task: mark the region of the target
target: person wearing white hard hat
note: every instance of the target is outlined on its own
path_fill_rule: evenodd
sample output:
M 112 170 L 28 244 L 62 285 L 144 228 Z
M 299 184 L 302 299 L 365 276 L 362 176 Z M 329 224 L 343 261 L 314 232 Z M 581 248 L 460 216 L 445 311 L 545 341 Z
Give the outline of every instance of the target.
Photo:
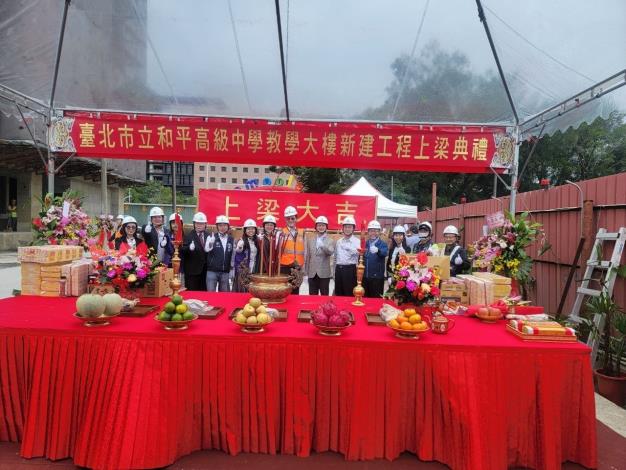
M 151 250 L 156 254 L 158 260 L 162 263 L 168 265 L 170 256 L 166 250 L 168 244 L 171 244 L 171 237 L 164 224 L 165 215 L 163 211 L 160 207 L 151 207 L 149 214 L 150 222 L 142 227 L 142 236 L 148 247 Z
M 247 219 L 243 225 L 243 229 L 242 238 L 237 241 L 235 248 L 234 260 L 233 264 L 234 268 L 233 292 L 248 292 L 241 283 L 239 278 L 242 271 L 246 271 L 250 273 L 254 273 L 258 252 L 258 230 L 254 219 Z
M 172 259 L 174 252 L 174 246 L 173 242 L 176 237 L 176 235 L 178 228 L 176 221 L 176 213 L 174 213 L 169 216 L 168 221 L 167 234 L 168 232 L 168 243 L 165 249 L 166 253 L 163 263 L 169 267 L 172 267 L 171 259 Z M 179 268 L 179 273 L 184 273 L 183 263 L 181 257 L 181 262 Z M 183 230 L 183 220 L 182 215 L 179 214 L 181 227 L 181 230 Z M 184 230 L 183 232 L 183 240 L 184 238 Z
M 123 221 L 125 216 L 123 214 L 119 214 L 116 219 L 114 225 L 113 230 L 109 238 L 109 242 L 114 242 L 118 239 L 122 237 L 121 226 L 122 228 Z
M 330 260 L 335 251 L 335 243 L 331 236 L 327 235 L 328 223 L 328 219 L 324 216 L 318 216 L 315 222 L 316 235 L 307 239 L 305 245 L 305 272 L 308 278 L 309 295 L 329 295 L 329 286 L 332 275 Z
M 368 234 L 364 256 L 364 260 L 365 270 L 362 284 L 365 290 L 365 297 L 379 298 L 383 296 L 385 277 L 385 262 L 388 252 L 388 246 L 380 237 L 382 227 L 378 221 L 372 219 L 367 226 Z
M 432 226 L 429 222 L 425 221 L 420 223 L 417 228 L 417 233 L 420 240 L 414 245 L 411 252 L 415 254 L 423 252 L 428 253 L 433 244 L 432 237 Z
M 295 207 L 291 206 L 287 206 L 284 211 L 284 218 L 287 226 L 282 229 L 283 237 L 283 245 L 281 250 L 280 267 L 281 274 L 290 275 L 293 269 L 304 269 L 305 242 L 304 231 L 296 228 L 297 218 L 297 211 Z M 292 294 L 299 294 L 299 286 L 292 289 Z
M 120 255 L 128 253 L 139 255 L 148 255 L 148 248 L 145 242 L 137 236 L 137 222 L 135 218 L 131 216 L 126 216 L 122 222 L 121 232 L 122 236 L 115 241 L 115 248 L 119 253 Z
M 280 249 L 283 243 L 283 236 L 282 232 L 277 230 L 277 220 L 272 214 L 266 214 L 263 219 L 263 231 L 257 237 L 259 240 L 259 254 L 254 272 L 267 275 L 275 275 L 279 273 L 280 269 Z
M 356 223 L 355 219 L 351 216 L 346 216 L 342 221 L 342 230 L 343 236 L 337 240 L 335 247 L 335 290 L 334 295 L 341 296 L 353 296 L 353 290 L 357 283 L 357 267 L 359 255 L 360 241 L 354 234 Z
M 212 234 L 206 239 L 205 250 L 207 253 L 207 268 L 206 279 L 207 291 L 211 292 L 215 292 L 217 287 L 219 292 L 230 292 L 229 280 L 232 267 L 232 260 L 234 249 L 234 241 L 233 236 L 229 234 L 230 226 L 229 219 L 224 215 L 219 215 L 216 218 L 217 235 Z
M 449 225 L 443 230 L 443 234 L 445 245 L 444 255 L 450 257 L 450 276 L 456 276 L 462 273 L 470 267 L 470 263 L 467 257 L 467 253 L 458 243 L 460 238 L 458 229 L 453 225 Z
M 414 245 L 419 241 L 418 230 L 418 226 L 416 225 L 411 225 L 408 229 L 406 235 L 406 241 L 410 251 L 412 251 Z
M 405 228 L 399 225 L 392 230 L 392 239 L 389 246 L 389 255 L 387 259 L 386 270 L 389 283 L 391 282 L 391 278 L 394 272 L 396 266 L 400 260 L 400 256 L 405 255 L 410 252 L 409 248 L 406 241 Z
M 182 255 L 184 262 L 185 269 L 184 274 L 186 289 L 194 291 L 202 291 L 206 289 L 207 258 L 205 248 L 210 233 L 207 229 L 207 219 L 205 214 L 201 212 L 197 212 L 192 219 L 194 229 L 185 235 L 182 248 Z

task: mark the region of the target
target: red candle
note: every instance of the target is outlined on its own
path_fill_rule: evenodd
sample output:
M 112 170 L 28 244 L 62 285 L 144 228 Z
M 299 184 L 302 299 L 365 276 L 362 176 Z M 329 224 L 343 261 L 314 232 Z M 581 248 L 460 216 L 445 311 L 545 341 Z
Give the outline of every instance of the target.
M 365 250 L 366 242 L 366 236 L 365 238 L 366 230 L 366 224 L 365 220 L 363 220 L 361 226 L 361 240 L 360 238 L 361 244 L 361 250 L 363 251 Z
M 177 226 L 175 237 L 175 241 L 181 243 L 182 243 L 183 239 L 183 232 L 182 221 L 179 213 L 177 211 L 175 217 L 176 228 Z

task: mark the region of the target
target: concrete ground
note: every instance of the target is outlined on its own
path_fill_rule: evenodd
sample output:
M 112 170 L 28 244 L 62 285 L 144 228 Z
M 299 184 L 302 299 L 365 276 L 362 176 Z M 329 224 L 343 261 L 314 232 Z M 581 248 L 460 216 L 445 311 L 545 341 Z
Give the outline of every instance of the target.
M 274 469 L 291 468 L 297 466 L 302 470 L 308 470 L 346 468 L 357 470 L 372 470 L 392 468 L 399 469 L 410 468 L 416 470 L 427 469 L 436 470 L 449 468 L 439 463 L 428 463 L 417 460 L 413 455 L 406 453 L 393 462 L 382 460 L 363 462 L 346 462 L 341 455 L 333 453 L 314 454 L 306 459 L 290 456 L 272 456 L 253 454 L 241 454 L 235 457 L 217 451 L 199 451 L 182 458 L 168 468 L 178 470 L 187 470 L 208 468 L 221 469 L 233 469 L 249 467 Z M 596 405 L 598 441 L 598 470 L 626 470 L 626 410 L 596 394 Z M 57 462 L 52 462 L 46 459 L 23 459 L 19 457 L 19 443 L 0 443 L 0 470 L 25 470 L 34 468 L 69 469 L 77 468 L 69 459 Z M 20 289 L 20 270 L 16 251 L 0 251 L 0 298 L 11 296 L 14 289 Z M 573 470 L 584 468 L 574 464 L 564 464 L 563 469 Z M 301 288 L 302 295 L 308 293 L 306 278 Z M 331 293 L 334 286 L 331 281 Z

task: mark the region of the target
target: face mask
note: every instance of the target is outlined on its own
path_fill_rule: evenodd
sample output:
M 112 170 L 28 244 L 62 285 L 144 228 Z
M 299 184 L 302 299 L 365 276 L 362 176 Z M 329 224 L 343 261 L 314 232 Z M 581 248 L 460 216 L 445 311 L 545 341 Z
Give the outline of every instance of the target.
M 429 234 L 428 232 L 419 232 L 418 235 L 420 239 L 424 239 L 428 238 Z

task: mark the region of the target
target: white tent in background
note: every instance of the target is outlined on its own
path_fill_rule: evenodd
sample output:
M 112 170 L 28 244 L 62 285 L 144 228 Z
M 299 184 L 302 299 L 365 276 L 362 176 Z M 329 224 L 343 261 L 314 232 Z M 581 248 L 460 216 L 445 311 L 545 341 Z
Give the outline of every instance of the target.
M 362 177 L 342 194 L 356 196 L 377 196 L 377 217 L 398 218 L 412 218 L 417 219 L 417 206 L 407 205 L 396 203 L 387 198 L 368 182 L 366 178 Z

